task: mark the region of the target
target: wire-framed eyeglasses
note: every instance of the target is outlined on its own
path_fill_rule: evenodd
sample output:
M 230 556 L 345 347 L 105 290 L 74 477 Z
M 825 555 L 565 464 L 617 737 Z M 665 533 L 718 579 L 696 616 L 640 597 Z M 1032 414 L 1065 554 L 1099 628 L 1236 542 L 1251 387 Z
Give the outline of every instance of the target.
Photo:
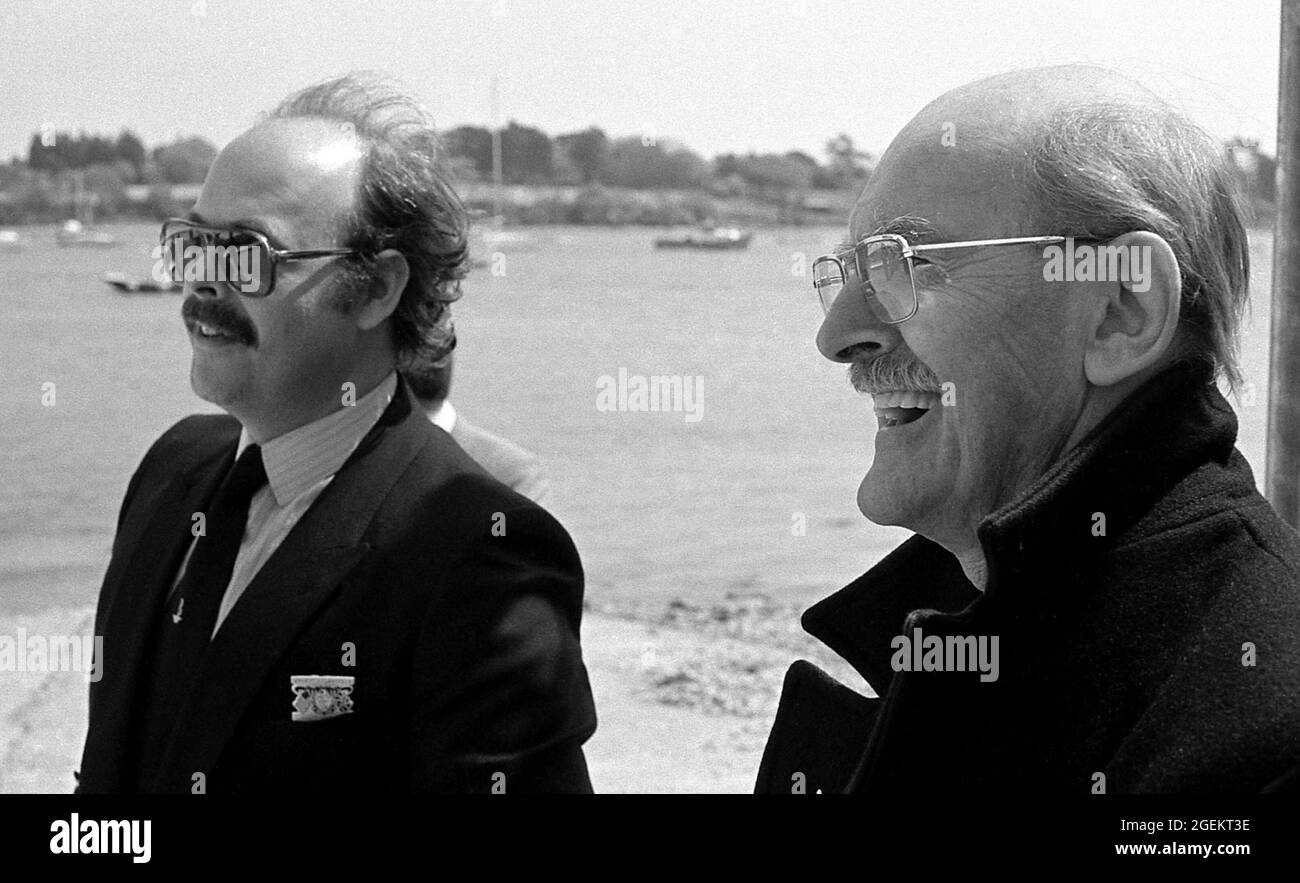
M 824 310 L 827 314 L 842 288 L 856 289 L 879 320 L 887 324 L 899 324 L 913 317 L 918 309 L 915 267 L 919 254 L 934 251 L 1008 245 L 1044 245 L 1065 243 L 1066 236 L 1043 236 L 977 240 L 917 245 L 910 244 L 902 235 L 881 234 L 867 237 L 849 250 L 819 257 L 812 263 L 812 280 Z

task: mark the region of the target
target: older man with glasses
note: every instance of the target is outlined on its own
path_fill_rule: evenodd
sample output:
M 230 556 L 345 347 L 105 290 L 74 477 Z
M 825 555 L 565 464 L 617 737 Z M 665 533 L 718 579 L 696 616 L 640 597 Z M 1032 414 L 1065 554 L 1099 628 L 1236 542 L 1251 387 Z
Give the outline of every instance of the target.
M 859 509 L 875 523 L 908 527 L 916 534 L 864 575 L 804 613 L 803 626 L 851 663 L 879 697 L 868 699 L 804 661 L 791 666 L 758 777 L 759 792 L 843 791 L 879 795 L 1270 791 L 1300 787 L 1300 539 L 1257 492 L 1251 469 L 1235 447 L 1237 419 L 1215 382 L 1240 383 L 1235 338 L 1249 279 L 1246 230 L 1220 148 L 1178 113 L 1129 79 L 1093 67 L 1071 66 L 1009 73 L 955 89 L 924 108 L 891 144 L 851 215 L 849 241 L 814 264 L 813 282 L 826 314 L 816 344 L 826 358 L 848 365 L 851 384 L 874 403 L 874 458 L 857 494 Z
M 581 746 L 596 726 L 579 640 L 583 590 L 582 566 L 568 534 L 547 512 L 490 477 L 423 414 L 396 368 L 429 348 L 445 351 L 444 318 L 466 268 L 467 215 L 447 181 L 437 137 L 419 104 L 380 77 L 351 74 L 298 92 L 219 153 L 191 216 L 164 224 L 159 258 L 162 272 L 185 286 L 182 314 L 192 349 L 190 380 L 195 393 L 228 413 L 184 418 L 155 443 L 128 484 L 94 628 L 104 639 L 79 777 L 79 792 L 341 794 L 432 792 L 518 793 L 592 790 Z

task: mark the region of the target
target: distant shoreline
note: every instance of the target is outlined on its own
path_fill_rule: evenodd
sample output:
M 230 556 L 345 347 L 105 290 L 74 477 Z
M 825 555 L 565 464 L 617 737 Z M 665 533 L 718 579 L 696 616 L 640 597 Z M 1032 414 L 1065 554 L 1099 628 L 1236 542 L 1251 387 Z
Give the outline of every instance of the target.
M 504 227 L 526 227 L 532 229 L 600 228 L 621 229 L 626 228 L 665 229 L 701 226 L 699 222 L 685 221 L 664 221 L 590 222 L 513 220 L 507 217 Z M 819 215 L 799 223 L 763 219 L 743 220 L 724 212 L 717 224 L 764 230 L 846 226 L 851 206 L 839 215 Z M 52 236 L 61 223 L 54 220 L 0 225 L 0 229 L 16 231 L 23 239 L 35 234 Z M 95 224 L 95 229 L 118 229 L 136 226 L 149 226 L 161 223 L 160 220 L 132 216 L 109 218 Z M 1274 230 L 1272 220 L 1248 224 L 1247 233 L 1253 236 L 1262 234 L 1273 236 Z M 486 214 L 479 212 L 471 221 L 473 229 L 489 229 L 493 226 Z
M 803 190 L 775 197 L 721 195 L 704 189 L 638 189 L 603 186 L 521 185 L 503 187 L 499 195 L 489 183 L 473 181 L 455 185 L 474 222 L 485 224 L 499 206 L 504 223 L 511 226 L 644 226 L 655 227 L 694 226 L 713 224 L 759 228 L 831 225 L 843 223 L 857 198 L 858 192 Z M 164 216 L 184 214 L 196 196 L 191 187 L 184 192 L 184 198 L 173 197 L 167 211 L 155 207 L 154 213 L 143 210 L 113 214 L 96 220 L 94 226 L 107 228 L 127 224 L 160 222 Z M 49 216 L 44 219 L 6 222 L 0 227 L 17 230 L 58 227 L 66 218 Z

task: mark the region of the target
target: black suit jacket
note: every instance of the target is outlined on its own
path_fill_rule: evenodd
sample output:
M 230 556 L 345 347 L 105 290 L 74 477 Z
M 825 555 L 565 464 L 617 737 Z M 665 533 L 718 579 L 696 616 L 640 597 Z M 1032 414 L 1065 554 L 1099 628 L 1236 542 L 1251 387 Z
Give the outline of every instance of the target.
M 595 713 L 579 643 L 583 580 L 579 557 L 567 533 L 548 513 L 490 477 L 416 407 L 402 382 L 381 419 L 255 577 L 211 642 L 151 791 L 328 793 L 391 792 L 591 791 L 581 744 L 595 731 Z M 189 540 L 192 512 L 203 510 L 232 461 L 240 427 L 232 417 L 204 415 L 183 419 L 156 442 L 129 483 L 98 607 L 95 634 L 103 636 L 102 678 L 91 686 L 89 728 L 79 775 L 80 793 L 131 791 L 140 699 L 154 627 Z M 354 676 L 354 713 L 319 722 L 292 722 L 291 675 Z
M 463 415 L 458 414 L 451 431 L 452 436 L 465 452 L 493 476 L 529 499 L 546 506 L 550 495 L 550 485 L 536 454 L 506 439 L 489 432 L 466 420 Z
M 988 563 L 988 584 L 981 594 L 966 580 L 954 555 L 927 539 L 915 535 L 858 580 L 804 613 L 803 625 L 853 665 L 883 698 L 866 700 L 804 661 L 791 667 L 755 786 L 759 792 L 842 791 L 878 795 L 1033 794 L 1151 793 L 1253 793 L 1294 789 L 1300 781 L 1300 539 L 1257 492 L 1250 468 L 1235 447 L 1236 416 L 1205 374 L 1177 366 L 1152 379 L 1019 498 L 986 518 L 977 531 Z M 999 677 L 988 682 L 973 672 L 894 670 L 894 636 L 914 637 L 916 627 L 926 636 L 998 636 Z

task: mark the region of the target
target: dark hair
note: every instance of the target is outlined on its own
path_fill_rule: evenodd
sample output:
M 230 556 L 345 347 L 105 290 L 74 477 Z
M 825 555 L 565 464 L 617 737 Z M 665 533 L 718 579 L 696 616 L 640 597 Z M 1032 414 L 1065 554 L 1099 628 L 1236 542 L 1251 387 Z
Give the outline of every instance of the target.
M 345 222 L 342 243 L 361 252 L 354 274 L 342 287 L 345 308 L 354 305 L 370 291 L 374 280 L 372 259 L 384 249 L 395 249 L 405 256 L 411 275 L 392 317 L 392 333 L 399 364 L 419 356 L 422 350 L 446 351 L 449 340 L 448 305 L 460 297 L 460 281 L 468 272 L 468 219 L 463 205 L 450 183 L 449 171 L 431 117 L 419 103 L 387 76 L 370 72 L 354 72 L 307 87 L 283 100 L 269 115 L 270 119 L 314 118 L 338 122 L 362 140 L 367 152 L 355 211 Z
M 401 373 L 417 399 L 427 403 L 440 403 L 449 396 L 453 374 L 454 360 L 449 353 L 445 358 L 429 361 L 420 361 L 412 360 L 403 366 Z
M 1179 356 L 1225 378 L 1232 389 L 1242 383 L 1237 358 L 1237 330 L 1248 298 L 1249 254 L 1242 204 L 1224 152 L 1209 136 L 1173 108 L 1157 100 L 1141 103 L 1085 102 L 1063 108 L 1048 121 L 1030 152 L 1028 184 L 1038 203 L 1038 224 L 1047 230 L 1106 240 L 1130 231 L 1151 231 L 1166 240 L 1176 257 L 1182 279 Z

